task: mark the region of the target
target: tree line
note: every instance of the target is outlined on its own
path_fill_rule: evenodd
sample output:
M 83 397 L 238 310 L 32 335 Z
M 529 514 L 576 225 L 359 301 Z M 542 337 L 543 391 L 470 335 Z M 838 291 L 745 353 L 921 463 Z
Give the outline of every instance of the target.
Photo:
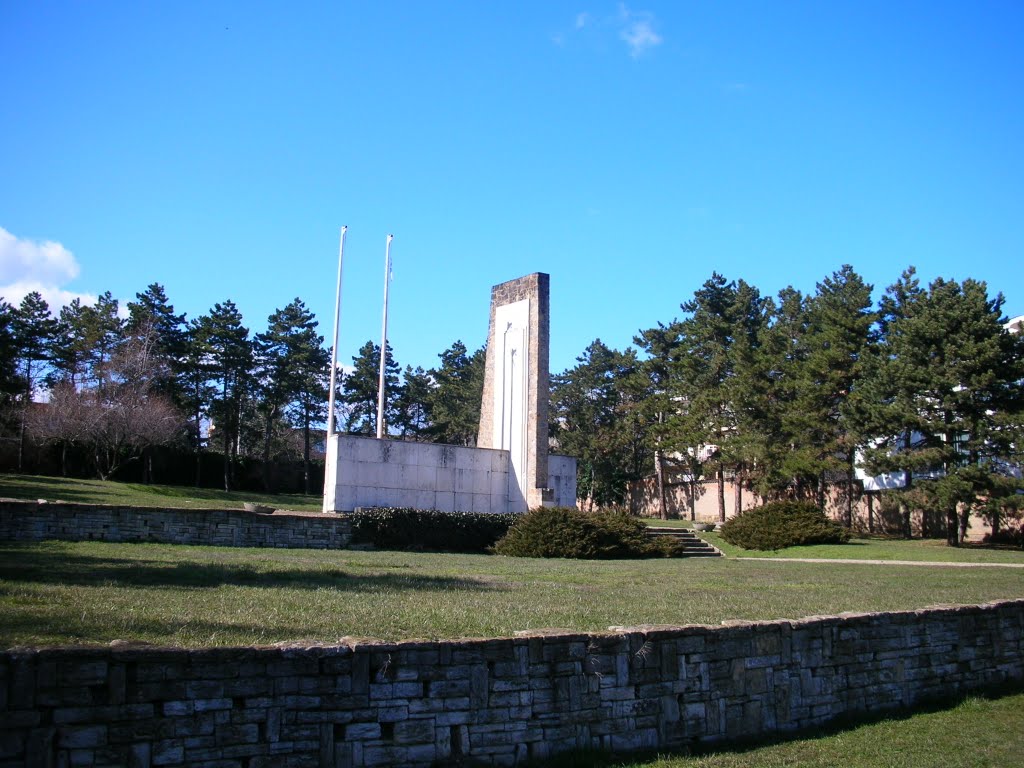
M 1017 506 L 1021 485 L 1018 472 L 1024 413 L 1024 338 L 1004 329 L 1003 296 L 990 297 L 983 281 L 938 279 L 924 287 L 911 267 L 873 305 L 872 288 L 848 265 L 822 280 L 810 296 L 788 286 L 775 297 L 763 295 L 755 286 L 714 273 L 681 307 L 684 316 L 639 332 L 633 340 L 638 349 L 615 350 L 595 339 L 571 368 L 553 379 L 554 434 L 562 451 L 580 457 L 579 494 L 601 504 L 622 503 L 629 483 L 654 474 L 663 514 L 666 482 L 683 483 L 691 507 L 708 482 L 717 489 L 719 518 L 725 520 L 725 479 L 729 476 L 738 497 L 747 489 L 766 499 L 794 498 L 814 500 L 823 507 L 829 488 L 844 488 L 847 524 L 852 523 L 857 463 L 873 475 L 903 472 L 907 482 L 893 495 L 909 531 L 910 510 L 925 510 L 938 515 L 951 545 L 963 539 L 971 512 L 987 514 L 997 530 L 1001 512 Z
M 15 307 L 0 299 L 0 415 L 4 436 L 17 445 L 16 465 L 20 471 L 26 464 L 26 447 L 33 443 L 58 447 L 65 473 L 69 450 L 86 451 L 98 478 L 113 477 L 128 462 L 141 462 L 145 481 L 153 480 L 152 455 L 159 446 L 195 455 L 195 483 L 199 485 L 202 452 L 217 450 L 223 455 L 223 488 L 233 488 L 239 456 L 261 460 L 264 486 L 271 491 L 270 466 L 274 460 L 302 457 L 305 492 L 311 494 L 311 455 L 326 416 L 331 358 L 314 315 L 298 297 L 269 316 L 264 331 L 253 334 L 233 301 L 217 302 L 209 312 L 191 320 L 176 312 L 161 285 L 154 283 L 127 303 L 126 313 L 108 291 L 90 305 L 76 299 L 54 315 L 39 293 L 30 293 Z M 407 366 L 403 373 L 387 347 L 385 420 L 389 434 L 405 438 L 467 444 L 475 444 L 483 377 L 483 350 L 471 354 L 460 340 L 440 354 L 440 365 L 429 370 Z M 375 433 L 380 346 L 368 341 L 353 359 L 352 370 L 341 377 L 338 428 L 354 433 Z
M 681 305 L 682 317 L 637 332 L 633 346 L 620 352 L 595 339 L 571 368 L 551 377 L 551 436 L 554 449 L 579 458 L 578 496 L 593 505 L 622 504 L 631 482 L 654 476 L 663 515 L 667 486 L 683 484 L 691 509 L 708 484 L 717 490 L 719 517 L 724 520 L 726 478 L 731 479 L 739 509 L 744 491 L 769 499 L 812 499 L 823 507 L 828 493 L 841 489 L 849 524 L 858 492 L 855 465 L 873 474 L 900 473 L 907 480 L 894 496 L 908 529 L 911 509 L 928 510 L 944 521 L 942 532 L 952 544 L 963 538 L 971 512 L 987 514 L 997 529 L 1001 514 L 1017 505 L 1024 402 L 1024 337 L 1006 331 L 1002 295 L 990 296 L 984 282 L 938 279 L 924 287 L 910 267 L 874 304 L 873 287 L 845 265 L 806 294 L 790 287 L 768 297 L 751 284 L 714 273 Z M 231 489 L 239 456 L 261 459 L 265 486 L 270 490 L 269 466 L 276 460 L 301 456 L 306 492 L 311 492 L 311 445 L 326 419 L 330 358 L 313 313 L 297 298 L 268 317 L 265 331 L 253 334 L 230 299 L 193 320 L 175 312 L 160 284 L 152 284 L 122 311 L 108 292 L 90 306 L 76 300 L 53 315 L 39 293 L 29 294 L 16 308 L 0 300 L 0 414 L 5 437 L 16 445 L 19 468 L 29 442 L 88 451 L 98 477 L 114 476 L 126 462 L 141 462 L 149 481 L 154 448 L 165 446 L 194 455 L 197 485 L 204 451 L 223 455 L 223 487 Z M 486 354 L 456 341 L 431 369 L 399 365 L 389 344 L 386 350 L 386 433 L 396 438 L 468 445 L 476 443 Z M 367 340 L 342 376 L 336 418 L 340 431 L 375 434 L 380 346 Z

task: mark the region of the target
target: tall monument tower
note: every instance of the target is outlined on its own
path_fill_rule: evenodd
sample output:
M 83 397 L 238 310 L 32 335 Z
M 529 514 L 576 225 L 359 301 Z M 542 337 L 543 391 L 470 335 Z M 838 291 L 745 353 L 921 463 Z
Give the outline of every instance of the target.
M 478 447 L 501 449 L 509 452 L 510 466 L 508 485 L 509 511 L 521 511 L 554 503 L 554 496 L 548 482 L 549 322 L 549 275 L 542 273 L 535 273 L 492 287 L 491 306 Z

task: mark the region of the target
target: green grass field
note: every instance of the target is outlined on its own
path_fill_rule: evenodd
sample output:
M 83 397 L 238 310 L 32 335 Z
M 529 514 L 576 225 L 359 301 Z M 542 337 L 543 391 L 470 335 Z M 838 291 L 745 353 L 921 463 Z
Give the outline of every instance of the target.
M 720 549 L 727 557 L 748 558 L 804 558 L 825 559 L 902 560 L 922 562 L 1007 563 L 1024 565 L 1024 550 L 1007 547 L 997 548 L 970 543 L 960 547 L 949 547 L 942 539 L 916 539 L 908 540 L 881 536 L 854 538 L 849 543 L 840 545 L 817 545 L 788 548 L 776 551 L 745 550 L 725 542 L 718 532 L 696 532 L 699 536 Z M 643 521 L 651 526 L 682 528 L 691 528 L 690 521 L 646 519 Z
M 746 558 L 803 558 L 826 559 L 893 560 L 963 563 L 1004 563 L 1024 565 L 1024 550 L 1008 548 L 993 548 L 976 544 L 966 544 L 960 547 L 949 547 L 944 540 L 934 539 L 854 538 L 848 544 L 814 545 L 788 548 L 776 551 L 763 551 L 745 550 L 729 544 L 723 540 L 720 534 L 712 532 L 700 532 L 700 536 L 720 549 L 729 557 Z
M 425 553 L 250 549 L 141 544 L 47 542 L 27 544 L 0 543 L 0 646 L 106 642 L 121 638 L 184 646 L 234 645 L 302 640 L 333 642 L 346 635 L 387 639 L 507 636 L 518 630 L 553 627 L 601 631 L 612 625 L 716 623 L 729 619 L 769 619 L 855 611 L 913 609 L 941 603 L 976 603 L 1024 596 L 1024 570 L 767 562 L 738 559 L 660 559 L 641 561 L 575 561 Z
M 817 738 L 806 738 L 697 756 L 669 756 L 638 760 L 625 760 L 607 755 L 593 754 L 561 758 L 544 764 L 545 768 L 762 768 L 800 767 L 805 768 L 984 768 L 1008 768 L 1021 765 L 1022 734 L 1024 730 L 1024 693 L 991 699 L 971 698 L 951 708 L 889 719 L 829 733 Z
M 212 489 L 177 486 L 147 485 L 106 481 L 8 474 L 0 474 L 0 498 L 58 501 L 126 506 L 196 509 L 241 509 L 245 501 L 257 502 L 278 508 L 299 511 L 321 511 L 323 497 L 286 494 L 275 495 L 246 492 L 228 492 Z
M 346 636 L 396 639 L 507 636 L 520 629 L 558 628 L 599 632 L 613 625 L 719 623 L 725 620 L 789 618 L 854 611 L 907 610 L 930 605 L 1024 598 L 1024 569 L 779 562 L 786 557 L 1022 563 L 1024 552 L 975 548 L 951 549 L 940 542 L 866 539 L 843 546 L 793 548 L 775 553 L 744 552 L 725 544 L 717 534 L 702 534 L 731 556 L 725 559 L 621 561 L 615 562 L 517 559 L 492 556 L 388 552 L 247 549 L 88 542 L 0 543 L 0 647 L 106 643 L 117 638 L 188 647 L 264 644 L 291 641 L 335 642 Z M 625 760 L 599 754 L 558 759 L 550 768 L 720 768 L 798 766 L 935 766 L 951 768 L 1019 765 L 1024 729 L 1024 694 L 990 700 L 972 699 L 952 708 L 864 725 L 820 736 L 702 755 Z M 281 496 L 6 475 L 0 477 L 0 497 L 176 508 L 240 508 L 243 501 L 258 501 L 280 508 L 315 511 L 320 509 L 320 497 Z

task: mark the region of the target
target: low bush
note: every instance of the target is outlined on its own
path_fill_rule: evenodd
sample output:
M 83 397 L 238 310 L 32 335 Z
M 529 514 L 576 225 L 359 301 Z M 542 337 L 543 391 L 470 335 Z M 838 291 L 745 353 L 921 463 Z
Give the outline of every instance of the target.
M 573 559 L 617 559 L 668 556 L 674 551 L 674 545 L 653 541 L 646 535 L 646 527 L 643 522 L 620 511 L 610 510 L 589 513 L 566 507 L 535 508 L 519 518 L 494 548 L 496 554 L 519 557 L 568 558 Z
M 829 518 L 816 506 L 809 502 L 781 501 L 769 503 L 743 512 L 727 521 L 721 529 L 722 538 L 730 544 L 752 550 L 775 550 L 801 545 L 846 543 L 850 537 L 849 531 Z
M 486 553 L 505 534 L 520 515 L 461 512 L 448 512 L 402 508 L 372 508 L 358 510 L 352 514 L 353 544 L 370 544 L 382 549 L 397 549 L 470 553 Z

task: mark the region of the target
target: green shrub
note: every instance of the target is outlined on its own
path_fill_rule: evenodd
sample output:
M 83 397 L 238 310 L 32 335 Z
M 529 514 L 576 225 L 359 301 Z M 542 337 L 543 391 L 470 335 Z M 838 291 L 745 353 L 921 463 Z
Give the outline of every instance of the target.
M 520 515 L 461 512 L 448 512 L 402 508 L 359 509 L 351 515 L 353 544 L 371 544 L 382 549 L 399 549 L 441 551 L 468 553 L 485 553 L 505 534 Z
M 588 513 L 565 507 L 535 508 L 519 518 L 504 537 L 494 547 L 495 553 L 509 556 L 584 559 L 618 559 L 663 556 L 671 554 L 675 547 L 650 540 L 646 533 L 646 526 L 639 520 L 619 511 L 611 510 Z
M 776 550 L 797 545 L 846 543 L 850 537 L 849 531 L 829 518 L 816 506 L 810 502 L 788 501 L 778 501 L 745 511 L 727 521 L 722 527 L 721 535 L 726 542 L 745 549 L 760 550 Z

